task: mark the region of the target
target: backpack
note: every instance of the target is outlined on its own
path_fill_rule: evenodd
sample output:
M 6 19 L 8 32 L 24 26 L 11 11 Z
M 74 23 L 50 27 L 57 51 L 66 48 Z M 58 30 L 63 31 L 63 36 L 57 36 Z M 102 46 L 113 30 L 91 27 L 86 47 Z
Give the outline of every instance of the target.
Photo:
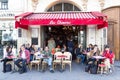
M 7 72 L 13 71 L 12 70 L 12 66 L 9 62 L 9 64 L 6 64 L 6 69 L 5 67 L 6 71 Z
M 89 65 L 85 66 L 85 72 L 89 72 L 91 65 L 92 64 L 87 64 Z
M 90 67 L 90 73 L 93 74 L 97 74 L 97 72 L 98 66 L 96 65 L 94 65 Z

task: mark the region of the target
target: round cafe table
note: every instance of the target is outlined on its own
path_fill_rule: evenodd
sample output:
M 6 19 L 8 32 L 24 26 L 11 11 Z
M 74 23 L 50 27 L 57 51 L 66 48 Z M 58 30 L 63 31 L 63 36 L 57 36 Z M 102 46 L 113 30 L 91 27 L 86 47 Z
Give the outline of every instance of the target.
M 94 58 L 98 61 L 101 59 L 102 60 L 106 59 L 106 57 L 100 56 L 95 56 L 91 57 Z

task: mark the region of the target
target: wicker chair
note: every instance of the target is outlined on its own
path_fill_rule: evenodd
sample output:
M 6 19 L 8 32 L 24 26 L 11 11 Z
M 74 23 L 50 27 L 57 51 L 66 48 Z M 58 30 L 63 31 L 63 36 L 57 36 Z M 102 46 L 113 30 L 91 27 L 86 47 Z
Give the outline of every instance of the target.
M 31 70 L 33 65 L 35 65 L 36 68 L 36 65 L 39 72 L 41 61 L 41 59 L 37 57 L 40 56 L 38 54 L 34 54 L 33 59 L 30 63 L 30 70 Z
M 54 54 L 53 65 L 53 69 L 55 69 L 57 64 L 63 65 L 61 63 L 61 61 L 62 59 L 58 56 L 63 55 L 61 52 L 57 52 Z
M 64 55 L 67 56 L 63 59 L 62 64 L 63 65 L 62 68 L 65 68 L 65 65 L 68 64 L 70 68 L 70 73 L 71 71 L 72 60 L 72 56 L 70 52 L 64 52 Z

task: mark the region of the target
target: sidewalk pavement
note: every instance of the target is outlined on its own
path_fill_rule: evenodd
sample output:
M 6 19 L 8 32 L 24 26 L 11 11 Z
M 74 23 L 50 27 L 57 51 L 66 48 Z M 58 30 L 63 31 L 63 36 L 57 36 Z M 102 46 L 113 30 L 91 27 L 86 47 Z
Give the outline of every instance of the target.
M 113 73 L 107 75 L 105 74 L 102 75 L 98 74 L 90 74 L 86 72 L 85 71 L 84 67 L 86 66 L 84 65 L 78 64 L 74 62 L 72 64 L 72 69 L 71 73 L 69 70 L 69 66 L 67 66 L 65 71 L 63 72 L 62 73 L 57 70 L 55 70 L 55 73 L 50 73 L 48 69 L 47 71 L 43 73 L 44 72 L 40 72 L 36 70 L 32 70 L 30 71 L 29 69 L 27 73 L 19 74 L 18 72 L 14 73 L 9 72 L 5 73 L 2 72 L 2 63 L 0 63 L 0 80 L 120 80 L 120 76 L 119 78 L 120 72 L 120 61 L 115 61 L 115 65 L 114 66 L 115 68 Z

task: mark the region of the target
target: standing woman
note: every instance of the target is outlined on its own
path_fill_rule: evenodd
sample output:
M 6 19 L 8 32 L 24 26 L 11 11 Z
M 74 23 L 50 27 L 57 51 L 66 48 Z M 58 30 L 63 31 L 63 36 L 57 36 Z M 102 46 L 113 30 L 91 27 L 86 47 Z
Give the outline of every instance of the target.
M 0 61 L 3 62 L 3 71 L 5 74 L 6 70 L 6 64 L 8 61 L 12 61 L 14 56 L 13 57 L 13 52 L 11 47 L 8 46 L 6 49 L 6 52 L 4 54 L 4 58 Z

